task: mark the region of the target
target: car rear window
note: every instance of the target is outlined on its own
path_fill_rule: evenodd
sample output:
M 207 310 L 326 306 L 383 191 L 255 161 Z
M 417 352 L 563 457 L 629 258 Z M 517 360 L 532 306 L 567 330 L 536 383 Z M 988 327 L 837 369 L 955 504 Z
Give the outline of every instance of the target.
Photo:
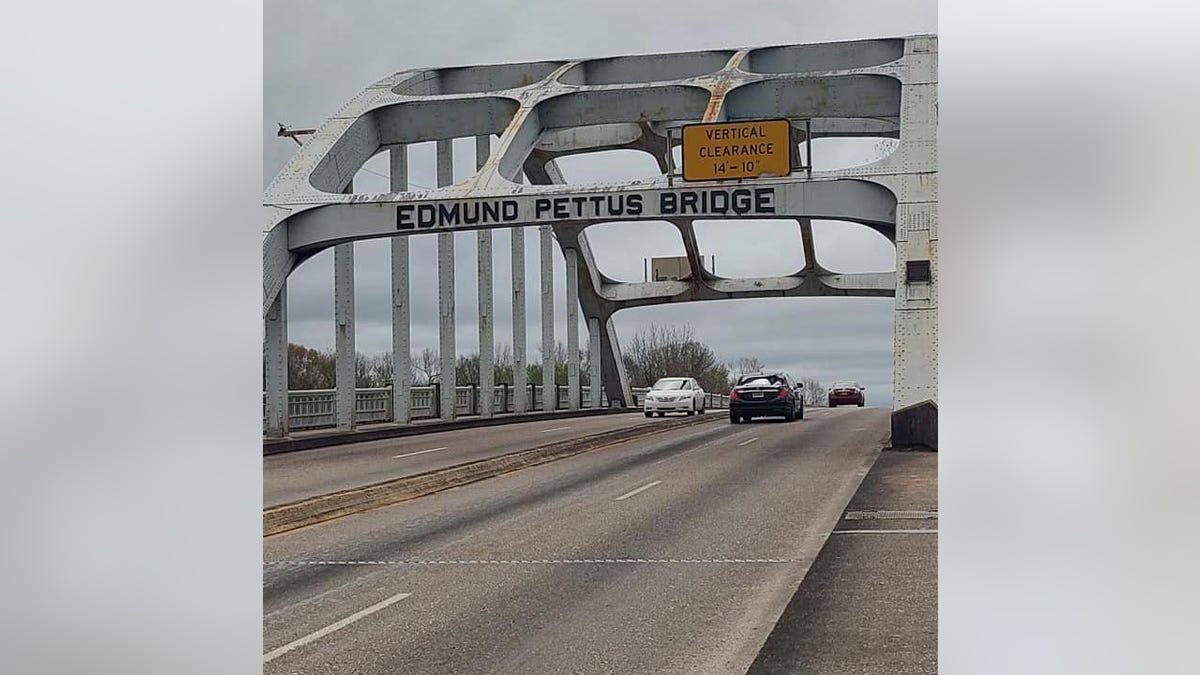
M 743 377 L 738 386 L 770 386 L 783 384 L 782 378 L 772 375 L 770 376 L 759 376 Z

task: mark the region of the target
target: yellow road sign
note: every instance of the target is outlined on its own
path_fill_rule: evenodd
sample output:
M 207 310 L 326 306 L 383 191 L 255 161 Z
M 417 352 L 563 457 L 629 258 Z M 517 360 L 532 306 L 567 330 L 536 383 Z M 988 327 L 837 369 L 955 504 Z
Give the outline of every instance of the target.
M 790 123 L 786 120 L 758 120 L 743 122 L 699 124 L 683 126 L 682 146 L 683 178 L 690 181 L 753 178 L 773 176 L 787 176 L 790 172 Z

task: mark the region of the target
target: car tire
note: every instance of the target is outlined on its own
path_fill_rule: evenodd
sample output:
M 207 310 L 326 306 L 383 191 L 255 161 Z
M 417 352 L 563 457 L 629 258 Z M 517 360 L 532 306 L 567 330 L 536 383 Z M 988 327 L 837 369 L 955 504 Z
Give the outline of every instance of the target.
M 785 412 L 784 416 L 785 422 L 791 422 L 795 421 L 796 417 L 796 412 L 794 408 Z
M 645 411 L 643 415 L 647 418 L 651 418 L 653 414 L 653 413 L 649 411 Z
M 686 411 L 686 415 L 689 416 L 694 416 L 696 413 L 695 409 Z
M 800 406 L 798 412 L 797 419 L 803 420 L 804 419 L 805 407 L 803 403 L 802 402 Z
M 739 416 L 731 413 L 729 416 L 729 420 L 731 424 L 737 424 L 741 421 Z
M 864 407 L 865 403 L 865 401 L 861 401 L 858 403 L 858 407 Z

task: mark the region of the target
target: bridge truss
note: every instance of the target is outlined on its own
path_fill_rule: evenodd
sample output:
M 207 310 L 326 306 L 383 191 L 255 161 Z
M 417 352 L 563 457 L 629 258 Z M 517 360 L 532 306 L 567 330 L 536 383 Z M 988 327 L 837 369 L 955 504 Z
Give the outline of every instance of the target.
M 314 132 L 266 189 L 263 255 L 267 436 L 287 435 L 286 278 L 299 263 L 326 248 L 335 248 L 338 427 L 352 428 L 354 397 L 353 241 L 387 237 L 392 241 L 394 407 L 396 422 L 408 423 L 411 407 L 409 324 L 409 234 L 438 233 L 439 327 L 444 417 L 454 416 L 454 231 L 478 231 L 480 387 L 491 392 L 494 341 L 491 231 L 512 228 L 515 410 L 525 410 L 525 348 L 524 228 L 538 225 L 541 248 L 543 344 L 554 344 L 551 255 L 556 240 L 566 260 L 567 353 L 578 353 L 578 312 L 582 310 L 588 331 L 592 382 L 602 382 L 608 398 L 618 405 L 631 402 L 612 317 L 620 309 L 656 304 L 756 297 L 895 296 L 894 422 L 893 442 L 936 444 L 937 356 L 937 38 L 924 35 L 845 42 L 401 71 L 366 88 Z M 795 167 L 806 141 L 817 138 L 882 137 L 897 139 L 894 151 L 875 162 L 853 168 L 730 181 L 682 182 L 671 170 L 670 153 L 684 124 L 782 118 L 791 121 Z M 724 278 L 703 267 L 693 223 L 713 218 L 795 219 L 801 227 L 805 265 L 796 274 L 757 278 Z M 679 228 L 692 274 L 682 281 L 618 282 L 599 271 L 587 240 L 587 228 L 599 222 L 663 220 Z M 820 266 L 810 224 L 815 218 L 858 223 L 880 232 L 896 245 L 895 273 L 836 273 Z M 557 164 L 566 155 L 629 148 L 651 154 L 663 175 L 644 181 L 568 186 Z M 407 179 L 407 146 L 436 141 L 437 188 L 410 190 Z M 352 194 L 353 177 L 370 158 L 389 153 L 391 193 Z M 454 183 L 451 140 L 476 138 L 476 174 Z M 571 358 L 568 375 L 569 407 L 579 408 L 579 364 Z M 552 350 L 543 350 L 545 388 L 553 389 Z

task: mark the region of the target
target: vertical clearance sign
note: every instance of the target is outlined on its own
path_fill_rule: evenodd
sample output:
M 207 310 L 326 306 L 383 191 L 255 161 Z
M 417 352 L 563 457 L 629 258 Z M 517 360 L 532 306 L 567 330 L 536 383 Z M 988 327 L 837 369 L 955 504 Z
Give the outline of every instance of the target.
M 787 120 L 757 120 L 744 122 L 687 125 L 683 127 L 683 179 L 690 181 L 789 176 L 791 151 L 790 124 Z

